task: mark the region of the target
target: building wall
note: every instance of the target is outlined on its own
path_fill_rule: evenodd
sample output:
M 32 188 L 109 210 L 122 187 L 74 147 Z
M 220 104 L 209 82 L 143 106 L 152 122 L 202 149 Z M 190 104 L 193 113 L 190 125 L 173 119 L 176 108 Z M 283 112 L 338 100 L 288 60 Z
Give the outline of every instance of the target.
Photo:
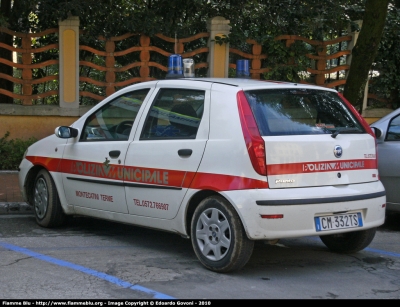
M 4 104 L 0 104 L 0 138 L 4 136 L 7 131 L 10 132 L 9 139 L 21 139 L 26 140 L 33 137 L 37 139 L 40 139 L 54 133 L 55 128 L 62 125 L 70 125 L 91 108 L 90 106 L 74 109 L 62 108 L 58 106 L 48 106 L 40 105 L 29 107 L 20 105 Z
M 50 116 L 14 116 L 0 115 L 0 138 L 4 136 L 7 131 L 10 132 L 9 139 L 21 139 L 26 140 L 33 137 L 37 139 L 41 139 L 49 135 L 53 134 L 56 127 L 59 126 L 64 125 L 68 126 L 78 119 L 78 117 Z

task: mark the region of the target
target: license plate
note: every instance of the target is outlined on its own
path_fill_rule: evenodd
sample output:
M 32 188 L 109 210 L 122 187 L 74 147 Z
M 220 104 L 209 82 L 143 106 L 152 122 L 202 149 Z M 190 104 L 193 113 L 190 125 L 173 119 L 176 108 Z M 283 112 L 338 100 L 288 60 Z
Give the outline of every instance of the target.
M 357 213 L 341 214 L 315 217 L 315 224 L 317 232 L 330 230 L 341 229 L 360 227 L 362 227 L 363 223 L 362 216 L 360 212 L 355 212 Z

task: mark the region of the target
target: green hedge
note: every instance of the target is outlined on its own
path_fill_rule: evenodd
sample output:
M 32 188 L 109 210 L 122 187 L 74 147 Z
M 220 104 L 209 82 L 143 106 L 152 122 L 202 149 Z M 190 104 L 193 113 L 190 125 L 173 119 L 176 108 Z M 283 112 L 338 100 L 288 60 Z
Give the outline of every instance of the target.
M 7 131 L 5 135 L 0 139 L 0 170 L 18 170 L 19 165 L 22 159 L 24 153 L 28 147 L 32 144 L 38 140 L 34 138 L 29 138 L 28 140 L 14 139 L 8 140 L 10 133 Z

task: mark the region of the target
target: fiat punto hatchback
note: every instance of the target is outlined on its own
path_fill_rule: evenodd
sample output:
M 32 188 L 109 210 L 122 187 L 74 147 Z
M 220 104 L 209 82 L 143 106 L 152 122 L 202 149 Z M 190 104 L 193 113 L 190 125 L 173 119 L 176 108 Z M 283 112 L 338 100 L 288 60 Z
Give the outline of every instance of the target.
M 375 236 L 376 228 L 384 223 L 386 202 L 385 190 L 378 177 L 375 136 L 369 126 L 348 102 L 335 90 L 307 85 L 239 79 L 192 79 L 183 79 L 151 81 L 129 86 L 106 98 L 70 126 L 57 127 L 54 134 L 37 142 L 28 148 L 20 165 L 19 178 L 20 187 L 26 201 L 33 206 L 38 225 L 45 227 L 55 227 L 64 223 L 67 215 L 89 216 L 172 232 L 191 239 L 195 254 L 205 267 L 215 272 L 227 272 L 240 269 L 249 261 L 256 240 L 275 242 L 282 238 L 318 236 L 331 251 L 342 253 L 354 253 L 367 247 Z

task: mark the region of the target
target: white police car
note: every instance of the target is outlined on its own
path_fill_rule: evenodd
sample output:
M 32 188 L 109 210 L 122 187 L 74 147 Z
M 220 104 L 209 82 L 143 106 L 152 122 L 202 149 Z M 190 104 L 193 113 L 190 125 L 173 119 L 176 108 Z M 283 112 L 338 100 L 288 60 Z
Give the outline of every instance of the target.
M 34 207 L 37 223 L 44 227 L 55 227 L 64 223 L 66 215 L 79 215 L 90 216 L 173 232 L 191 239 L 196 256 L 206 268 L 220 273 L 239 269 L 245 265 L 251 256 L 255 240 L 277 241 L 277 239 L 317 235 L 330 250 L 343 253 L 352 253 L 364 249 L 373 240 L 376 228 L 384 223 L 386 195 L 378 176 L 375 137 L 368 125 L 342 96 L 332 89 L 297 84 L 239 79 L 190 79 L 150 81 L 129 86 L 106 98 L 69 127 L 57 127 L 54 134 L 30 146 L 20 165 L 19 179 L 21 190 L 27 202 Z

